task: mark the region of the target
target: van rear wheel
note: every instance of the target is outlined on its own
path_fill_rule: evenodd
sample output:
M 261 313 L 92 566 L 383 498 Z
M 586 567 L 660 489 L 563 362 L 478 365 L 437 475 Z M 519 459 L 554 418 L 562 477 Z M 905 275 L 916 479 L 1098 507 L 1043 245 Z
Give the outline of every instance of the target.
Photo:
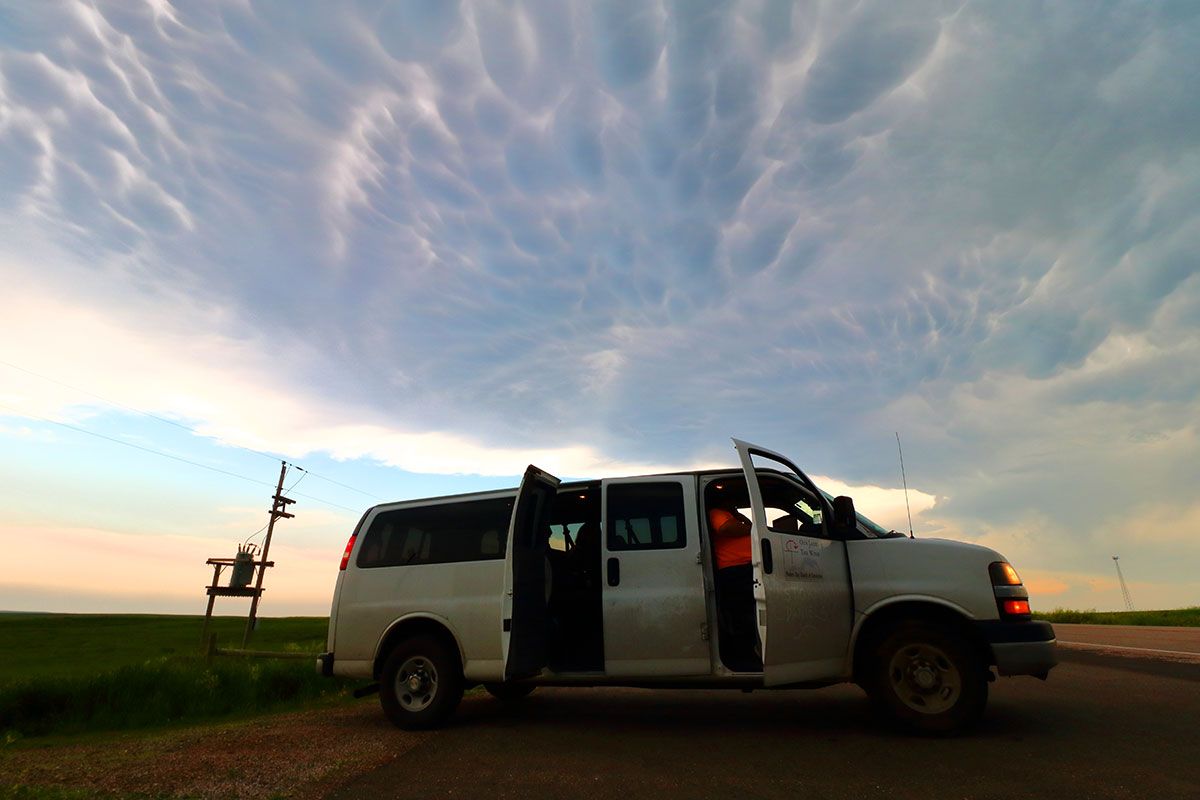
M 918 733 L 945 734 L 959 733 L 982 717 L 988 694 L 986 667 L 972 644 L 932 621 L 910 620 L 899 624 L 882 640 L 874 652 L 868 692 L 879 711 L 903 728 Z
M 408 730 L 432 729 L 440 726 L 456 709 L 462 697 L 463 679 L 457 656 L 438 638 L 425 635 L 404 640 L 392 650 L 385 662 L 381 675 L 380 688 L 381 705 L 386 716 L 395 726 Z

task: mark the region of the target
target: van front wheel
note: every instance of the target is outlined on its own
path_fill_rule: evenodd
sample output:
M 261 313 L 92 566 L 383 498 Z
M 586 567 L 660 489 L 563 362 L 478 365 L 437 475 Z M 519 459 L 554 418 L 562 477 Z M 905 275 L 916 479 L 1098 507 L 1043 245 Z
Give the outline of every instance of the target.
M 986 669 L 979 655 L 968 641 L 954 635 L 941 625 L 921 620 L 910 620 L 898 625 L 880 643 L 874 654 L 869 692 L 877 707 L 893 721 L 914 732 L 941 734 L 957 733 L 977 721 L 985 709 L 988 693 Z
M 383 711 L 391 722 L 402 729 L 415 730 L 436 728 L 452 714 L 461 700 L 463 689 L 463 679 L 457 657 L 439 639 L 429 636 L 416 636 L 405 640 L 395 647 L 386 660 L 381 674 L 380 695 Z

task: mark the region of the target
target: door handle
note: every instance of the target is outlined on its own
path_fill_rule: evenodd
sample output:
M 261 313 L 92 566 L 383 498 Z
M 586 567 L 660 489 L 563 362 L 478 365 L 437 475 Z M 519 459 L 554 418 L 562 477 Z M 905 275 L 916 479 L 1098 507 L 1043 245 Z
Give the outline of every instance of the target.
M 607 582 L 609 586 L 617 586 L 620 581 L 620 569 L 619 560 L 615 557 L 610 557 L 607 561 Z
M 764 574 L 771 574 L 773 570 L 773 561 L 770 540 L 765 538 L 761 539 L 762 557 L 762 570 Z

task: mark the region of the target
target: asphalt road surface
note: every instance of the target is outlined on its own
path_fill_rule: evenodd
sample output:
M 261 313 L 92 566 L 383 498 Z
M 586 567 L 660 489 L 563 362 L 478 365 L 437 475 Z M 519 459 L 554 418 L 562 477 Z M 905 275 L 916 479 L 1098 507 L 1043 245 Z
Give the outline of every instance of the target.
M 1001 679 L 991 686 L 991 700 L 982 724 L 972 734 L 952 739 L 913 738 L 893 734 L 873 719 L 863 693 L 854 686 L 786 692 L 658 691 L 628 689 L 541 689 L 512 707 L 481 693 L 467 697 L 449 725 L 393 762 L 361 776 L 330 794 L 329 798 L 604 798 L 672 800 L 676 798 L 918 798 L 1200 798 L 1200 663 L 1063 646 L 1059 664 L 1045 683 L 1032 678 Z
M 1141 654 L 1166 660 L 1185 661 L 1200 660 L 1200 628 L 1187 627 L 1130 626 L 1067 624 L 1056 624 L 1054 628 L 1059 642 L 1069 648 L 1083 648 L 1098 649 L 1131 657 Z

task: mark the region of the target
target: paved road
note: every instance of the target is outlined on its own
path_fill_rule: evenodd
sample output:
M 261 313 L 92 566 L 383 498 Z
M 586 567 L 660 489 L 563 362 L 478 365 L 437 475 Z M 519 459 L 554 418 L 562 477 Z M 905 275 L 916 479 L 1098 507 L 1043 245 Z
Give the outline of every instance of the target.
M 1131 657 L 1141 654 L 1147 657 L 1184 661 L 1200 660 L 1200 628 L 1191 627 L 1087 625 L 1079 624 L 1054 624 L 1058 641 L 1068 647 L 1100 648 Z
M 1199 798 L 1200 786 L 1200 664 L 1123 657 L 1063 648 L 1060 663 L 1046 683 L 1030 678 L 1003 679 L 992 685 L 991 701 L 982 727 L 972 735 L 948 740 L 896 737 L 875 724 L 861 691 L 849 685 L 808 692 L 682 692 L 621 689 L 541 689 L 513 708 L 482 694 L 468 697 L 450 726 L 427 739 L 394 762 L 362 776 L 328 796 L 333 800 L 348 798 L 603 798 L 673 800 L 677 798 L 940 798 Z

